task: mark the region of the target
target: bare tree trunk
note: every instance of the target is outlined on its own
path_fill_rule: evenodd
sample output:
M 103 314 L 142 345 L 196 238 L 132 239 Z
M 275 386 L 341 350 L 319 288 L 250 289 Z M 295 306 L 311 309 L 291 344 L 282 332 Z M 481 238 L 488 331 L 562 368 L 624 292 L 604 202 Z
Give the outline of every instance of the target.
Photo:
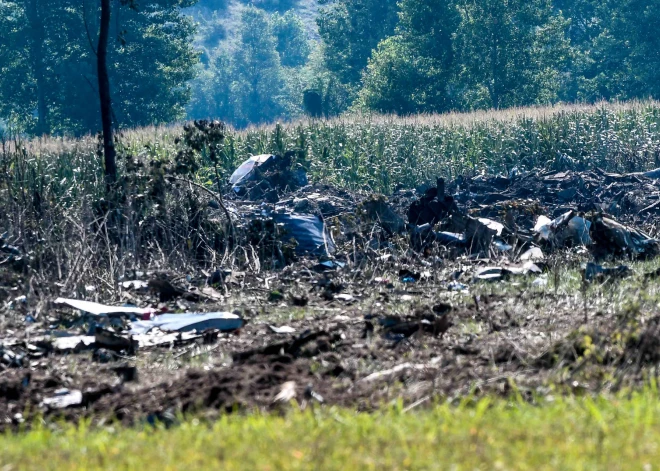
M 101 18 L 97 57 L 98 79 L 103 135 L 106 183 L 111 186 L 117 181 L 116 154 L 113 137 L 110 86 L 107 65 L 107 52 L 111 13 L 111 0 L 101 0 Z
M 30 44 L 30 51 L 37 89 L 37 112 L 38 118 L 36 134 L 40 136 L 50 134 L 50 129 L 48 118 L 48 109 L 45 97 L 45 93 L 46 89 L 43 44 L 45 40 L 45 30 L 40 10 L 39 0 L 30 0 L 28 6 L 28 20 L 30 24 L 31 33 Z

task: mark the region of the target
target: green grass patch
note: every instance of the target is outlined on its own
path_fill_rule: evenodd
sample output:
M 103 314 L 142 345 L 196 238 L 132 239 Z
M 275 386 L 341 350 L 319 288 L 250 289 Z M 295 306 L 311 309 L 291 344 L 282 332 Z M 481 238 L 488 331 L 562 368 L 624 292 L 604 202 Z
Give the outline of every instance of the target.
M 95 430 L 67 427 L 57 431 L 43 429 L 0 438 L 0 468 L 4 470 L 57 469 L 77 470 L 114 469 L 138 470 L 191 469 L 299 470 L 470 469 L 641 469 L 655 469 L 660 458 L 660 405 L 657 390 L 649 388 L 644 392 L 613 398 L 546 398 L 538 404 L 485 399 L 473 404 L 468 399 L 460 406 L 437 405 L 429 409 L 408 411 L 396 406 L 375 414 L 357 413 L 335 409 L 288 414 L 284 417 L 271 415 L 227 416 L 212 424 L 189 420 L 168 430 L 151 428 L 127 429 L 109 427 Z

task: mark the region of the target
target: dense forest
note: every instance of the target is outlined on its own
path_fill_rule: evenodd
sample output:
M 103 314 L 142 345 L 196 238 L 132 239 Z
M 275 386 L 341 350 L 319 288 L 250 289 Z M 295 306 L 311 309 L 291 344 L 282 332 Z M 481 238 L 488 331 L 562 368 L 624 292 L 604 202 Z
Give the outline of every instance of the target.
M 660 0 L 256 0 L 252 2 L 233 0 L 112 0 L 108 64 L 114 125 L 120 128 L 167 123 L 188 118 L 216 117 L 239 127 L 304 116 L 334 116 L 352 110 L 396 114 L 431 113 L 558 103 L 660 97 L 660 40 L 655 34 L 660 24 Z M 96 59 L 101 1 L 97 0 L 0 0 L 0 126 L 29 134 L 79 135 L 100 130 Z

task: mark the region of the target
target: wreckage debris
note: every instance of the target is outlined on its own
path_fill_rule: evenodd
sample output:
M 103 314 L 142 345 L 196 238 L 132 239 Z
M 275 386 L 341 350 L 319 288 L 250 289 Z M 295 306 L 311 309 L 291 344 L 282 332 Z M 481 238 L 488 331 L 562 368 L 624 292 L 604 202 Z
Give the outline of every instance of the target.
M 411 233 L 410 238 L 412 247 L 419 252 L 423 251 L 434 243 L 444 246 L 455 247 L 464 247 L 466 242 L 462 234 L 438 231 L 439 232 L 434 231 L 430 222 L 422 225 L 415 227 Z
M 630 274 L 630 270 L 609 260 L 653 256 L 658 248 L 651 227 L 660 210 L 657 190 L 644 175 L 632 177 L 583 172 L 516 173 L 505 177 L 458 177 L 453 183 L 440 180 L 418 200 L 414 191 L 398 192 L 390 198 L 356 193 L 348 195 L 328 187 L 291 185 L 292 166 L 270 162 L 272 156 L 254 160 L 250 169 L 231 183 L 237 185 L 224 200 L 229 208 L 237 242 L 246 242 L 235 259 L 216 258 L 214 268 L 185 278 L 186 290 L 175 285 L 185 277 L 146 281 L 154 275 L 135 272 L 118 284 L 121 296 L 138 304 L 141 297 L 160 300 L 181 311 L 198 309 L 176 298 L 192 295 L 202 301 L 244 303 L 233 292 L 239 285 L 264 310 L 275 307 L 263 304 L 264 299 L 302 306 L 311 303 L 315 318 L 290 320 L 290 325 L 269 325 L 251 308 L 259 323 L 240 335 L 222 335 L 244 327 L 245 319 L 227 312 L 159 315 L 154 307 L 114 306 L 62 298 L 56 303 L 91 314 L 87 317 L 69 316 L 54 317 L 40 310 L 32 311 L 34 303 L 3 287 L 20 326 L 33 330 L 0 347 L 0 362 L 5 373 L 23 373 L 7 366 L 38 371 L 47 355 L 93 350 L 93 370 L 110 375 L 112 381 L 131 381 L 137 374 L 136 368 L 118 363 L 129 355 L 141 358 L 143 348 L 196 342 L 175 355 L 194 356 L 208 351 L 202 343 L 219 341 L 235 362 L 219 374 L 198 376 L 194 388 L 207 382 L 214 391 L 194 399 L 228 410 L 249 395 L 263 399 L 245 401 L 265 407 L 292 400 L 322 402 L 323 398 L 307 381 L 339 376 L 350 387 L 377 382 L 443 368 L 454 372 L 452 361 L 412 356 L 400 365 L 396 355 L 424 343 L 450 354 L 470 355 L 469 368 L 516 361 L 516 347 L 494 348 L 452 326 L 454 318 L 472 318 L 491 327 L 484 334 L 535 323 L 534 313 L 509 313 L 499 298 L 492 305 L 477 293 L 494 290 L 482 285 L 474 286 L 475 305 L 463 301 L 473 283 L 525 280 L 524 287 L 545 288 L 550 280 L 546 265 L 564 259 L 555 255 L 565 251 L 570 263 L 584 260 L 588 253 L 608 259 L 607 266 L 591 263 L 584 266 L 585 281 L 604 282 Z M 66 378 L 35 394 L 31 404 L 43 404 L 43 413 L 60 408 L 80 408 L 85 402 L 88 389 Z M 414 309 L 429 294 L 461 302 L 458 314 L 447 304 Z M 286 263 L 267 266 L 255 251 L 275 253 L 281 249 Z M 361 301 L 371 302 L 371 291 L 381 291 L 364 320 L 354 317 L 365 306 L 345 307 Z M 166 411 L 177 399 L 160 395 L 155 407 Z M 330 404 L 335 401 L 336 392 L 317 382 Z M 114 411 L 128 408 L 122 397 L 112 398 Z M 354 357 L 370 369 L 355 369 L 351 363 Z M 217 389 L 226 387 L 226 398 L 216 401 Z M 85 279 L 67 289 L 85 290 Z M 392 312 L 391 300 L 404 300 Z M 253 390 L 245 389 L 246 382 L 259 383 Z M 285 268 L 274 276 L 268 268 Z M 71 388 L 54 394 L 53 389 L 64 386 Z M 131 407 L 143 404 L 131 396 Z M 116 396 L 132 394 L 127 387 Z M 310 375 L 310 364 L 321 366 Z M 245 246 L 247 263 L 239 254 Z M 538 293 L 530 289 L 531 303 Z M 303 374 L 289 374 L 297 367 Z M 106 291 L 98 286 L 95 296 Z M 256 229 L 252 240 L 248 230 Z M 231 377 L 236 384 L 224 384 Z
M 531 274 L 540 275 L 543 271 L 538 265 L 532 262 L 527 262 L 521 266 L 517 266 L 513 265 L 504 267 L 487 267 L 480 270 L 475 274 L 474 281 L 495 281 L 506 280 L 514 276 L 523 276 Z
M 408 219 L 410 224 L 417 226 L 428 224 L 433 226 L 455 213 L 458 209 L 453 197 L 445 194 L 445 182 L 443 178 L 438 178 L 436 188 L 429 188 L 420 199 L 412 203 L 408 211 Z
M 167 302 L 182 296 L 187 293 L 186 291 L 173 285 L 168 280 L 162 279 L 153 279 L 148 281 L 148 288 L 153 292 L 159 296 L 160 302 Z
M 581 245 L 587 246 L 592 244 L 590 233 L 592 223 L 581 216 L 576 215 L 574 211 L 570 211 L 553 220 L 551 220 L 545 216 L 540 216 L 534 228 L 535 237 L 537 243 L 546 243 L 550 244 L 554 247 L 569 247 Z
M 360 204 L 359 208 L 368 222 L 375 223 L 381 226 L 384 230 L 390 234 L 398 234 L 404 232 L 406 228 L 405 222 L 392 208 L 382 195 L 377 197 L 372 197 L 364 201 Z
M 440 178 L 436 188 L 429 189 L 408 207 L 411 247 L 419 253 L 431 255 L 434 244 L 452 249 L 444 252 L 445 257 L 457 257 L 463 253 L 484 257 L 522 253 L 520 261 L 543 260 L 546 252 L 584 246 L 598 259 L 604 257 L 654 257 L 660 253 L 660 242 L 641 230 L 617 221 L 616 215 L 630 219 L 641 211 L 649 211 L 657 206 L 658 190 L 644 181 L 644 175 L 618 175 L 601 172 L 568 172 L 518 174 L 514 177 L 491 177 L 483 176 L 472 178 L 461 176 L 448 185 Z M 554 214 L 549 218 L 544 213 Z
M 130 289 L 138 291 L 139 290 L 143 290 L 148 288 L 148 282 L 141 280 L 127 280 L 129 281 L 124 281 L 119 284 L 125 289 Z
M 308 384 L 305 389 L 304 393 L 304 397 L 306 401 L 314 401 L 323 404 L 325 401 L 322 395 L 321 395 L 315 391 L 312 384 Z
M 274 333 L 279 334 L 292 334 L 296 332 L 296 329 L 293 328 L 289 326 L 284 326 L 276 327 L 278 326 L 269 325 L 269 329 Z
M 520 261 L 526 262 L 527 261 L 540 261 L 545 259 L 545 255 L 541 249 L 537 247 L 533 247 L 522 253 L 520 257 Z
M 0 345 L 0 364 L 15 368 L 20 368 L 23 366 L 23 362 L 25 355 L 16 352 L 10 349 Z
M 83 393 L 79 390 L 60 389 L 56 391 L 54 396 L 43 399 L 42 406 L 48 407 L 52 409 L 62 409 L 72 407 L 77 407 L 81 405 L 83 401 Z
M 111 368 L 118 376 L 122 383 L 134 382 L 138 381 L 138 371 L 137 367 L 128 365 L 124 364 Z
M 222 284 L 226 280 L 230 278 L 232 274 L 232 270 L 226 269 L 217 269 L 208 277 L 207 281 L 208 285 L 213 286 Z
M 7 265 L 12 266 L 15 270 L 19 271 L 24 268 L 29 257 L 21 251 L 19 247 L 9 244 L 7 240 L 9 234 L 5 233 L 5 234 L 0 235 L 0 254 L 6 255 L 6 258 L 0 260 L 0 266 Z
M 284 383 L 281 387 L 280 392 L 274 397 L 273 402 L 288 403 L 295 399 L 297 395 L 297 386 L 295 381 L 289 381 Z
M 336 270 L 344 268 L 346 264 L 344 262 L 329 260 L 318 263 L 317 265 L 313 266 L 315 270 L 320 272 L 332 270 Z
M 439 364 L 441 357 L 432 359 L 432 361 L 426 364 L 420 364 L 406 363 L 398 365 L 390 369 L 385 370 L 373 373 L 366 377 L 363 378 L 358 382 L 367 383 L 382 379 L 388 379 L 392 376 L 405 371 L 409 370 L 426 371 L 439 369 L 442 367 Z
M 246 196 L 252 200 L 265 199 L 275 203 L 279 200 L 278 191 L 291 191 L 304 186 L 308 184 L 306 174 L 303 169 L 292 170 L 294 152 L 287 152 L 284 156 L 280 156 L 267 154 L 251 157 L 240 165 L 231 176 L 229 181 L 235 194 L 239 196 Z
M 55 350 L 60 353 L 81 351 L 93 345 L 96 340 L 95 336 L 83 335 L 69 335 L 65 333 L 57 333 L 58 336 L 50 338 L 50 342 Z
M 116 362 L 119 358 L 116 352 L 102 348 L 97 348 L 99 349 L 94 350 L 92 357 L 93 361 L 104 364 L 109 363 Z
M 536 288 L 545 288 L 548 284 L 548 278 L 547 274 L 539 277 L 534 280 L 533 281 L 531 285 Z
M 594 240 L 595 245 L 599 248 L 600 252 L 610 253 L 616 256 L 629 256 L 635 258 L 656 256 L 660 251 L 660 244 L 657 239 L 653 238 L 639 230 L 631 228 L 601 214 L 597 214 L 593 219 L 593 228 L 591 234 Z
M 165 314 L 155 316 L 149 320 L 136 321 L 131 323 L 131 334 L 146 334 L 155 328 L 159 329 L 166 332 L 188 332 L 193 331 L 202 332 L 211 329 L 215 329 L 221 331 L 232 331 L 240 329 L 245 325 L 245 321 L 236 314 L 224 312 L 218 312 L 216 313 Z
M 92 315 L 100 316 L 105 315 L 128 315 L 132 314 L 141 316 L 154 314 L 156 311 L 151 308 L 140 308 L 133 306 L 110 306 L 88 301 L 72 299 L 58 298 L 53 303 L 57 305 L 65 305 Z
M 334 242 L 327 231 L 324 222 L 316 216 L 310 215 L 284 214 L 273 214 L 272 216 L 276 223 L 284 228 L 285 239 L 288 236 L 296 240 L 296 252 L 301 255 L 308 254 L 331 256 L 336 250 Z
M 118 352 L 125 351 L 130 354 L 134 354 L 138 347 L 138 342 L 130 336 L 124 336 L 100 327 L 96 327 L 95 337 L 95 346 L 98 348 L 102 348 Z
M 316 331 L 307 330 L 292 340 L 288 341 L 273 343 L 264 347 L 249 350 L 241 352 L 234 353 L 233 358 L 234 362 L 242 362 L 256 356 L 276 356 L 289 355 L 290 357 L 297 358 L 302 356 L 309 357 L 313 356 L 319 352 L 331 350 L 333 344 L 341 342 L 341 335 L 336 332 L 330 333 L 322 330 Z
M 436 336 L 442 337 L 449 329 L 453 325 L 451 319 L 452 306 L 445 304 L 441 304 L 433 307 L 434 308 L 425 307 L 417 309 L 411 316 L 404 317 L 394 316 L 386 316 L 377 318 L 378 323 L 382 328 L 382 332 L 385 338 L 397 342 L 410 337 L 420 331 Z M 368 336 L 373 329 L 373 316 L 365 316 L 365 331 L 363 336 Z

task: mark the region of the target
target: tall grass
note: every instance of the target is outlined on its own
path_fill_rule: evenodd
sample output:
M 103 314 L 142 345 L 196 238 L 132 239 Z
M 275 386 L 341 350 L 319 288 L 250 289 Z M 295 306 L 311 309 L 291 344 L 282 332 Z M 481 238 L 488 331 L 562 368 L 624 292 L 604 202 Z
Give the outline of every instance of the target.
M 627 172 L 639 171 L 660 165 L 660 103 L 648 101 L 588 106 L 573 105 L 544 108 L 527 108 L 469 113 L 404 117 L 373 115 L 358 115 L 328 120 L 309 120 L 251 128 L 239 131 L 230 130 L 227 135 L 223 165 L 224 174 L 228 175 L 238 163 L 251 155 L 282 152 L 294 148 L 304 149 L 313 180 L 328 182 L 348 188 L 388 193 L 397 187 L 413 188 L 441 176 L 452 177 L 459 174 L 481 172 L 506 172 L 515 167 L 523 169 L 575 167 L 579 169 L 598 167 L 612 171 Z M 99 159 L 95 157 L 97 143 L 93 137 L 76 140 L 58 138 L 32 141 L 25 146 L 32 156 L 48 160 L 50 166 L 74 168 L 98 167 Z M 121 142 L 127 152 L 148 158 L 170 159 L 175 152 L 174 138 L 180 133 L 180 126 L 135 129 L 122 132 Z M 82 158 L 83 166 L 76 165 Z
M 516 167 L 523 169 L 549 168 L 562 169 L 572 167 L 578 169 L 601 167 L 612 171 L 627 172 L 643 170 L 660 164 L 660 105 L 651 102 L 607 106 L 527 109 L 469 114 L 404 118 L 385 116 L 365 116 L 252 129 L 232 136 L 233 151 L 239 159 L 251 152 L 275 152 L 281 144 L 286 147 L 300 146 L 304 149 L 310 162 L 313 178 L 346 187 L 387 193 L 398 187 L 413 188 L 441 176 L 454 177 L 459 174 L 480 172 L 505 173 Z

